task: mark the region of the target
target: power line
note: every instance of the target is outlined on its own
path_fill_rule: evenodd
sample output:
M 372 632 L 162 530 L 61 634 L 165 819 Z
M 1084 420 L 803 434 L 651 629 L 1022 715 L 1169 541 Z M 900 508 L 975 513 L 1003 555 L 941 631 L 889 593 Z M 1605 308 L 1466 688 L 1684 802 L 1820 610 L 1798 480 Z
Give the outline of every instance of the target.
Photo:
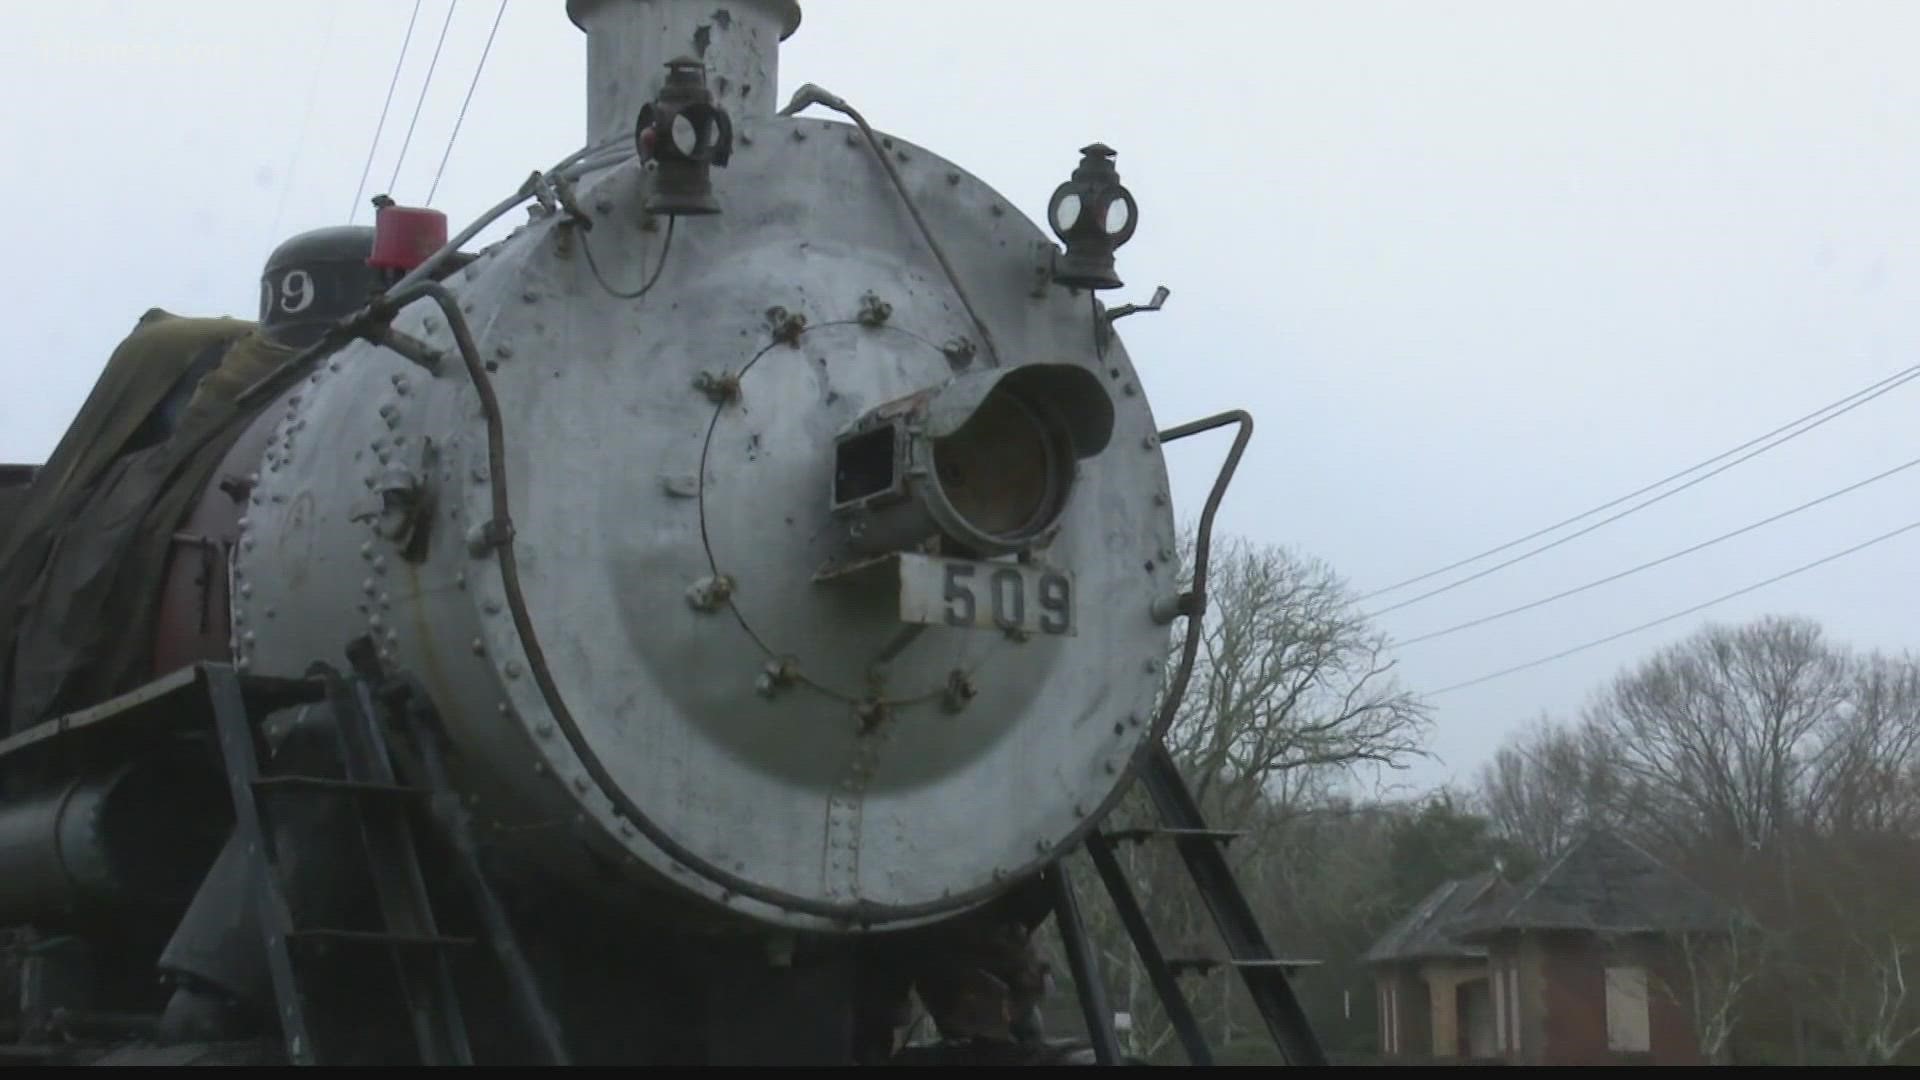
M 327 69 L 327 52 L 332 42 L 340 10 L 337 5 L 330 8 L 326 30 L 316 55 L 302 118 L 288 163 L 283 173 L 273 221 L 269 231 L 270 236 L 277 237 L 300 158 L 306 143 L 306 138 L 316 102 L 318 81 L 323 71 Z
M 1778 582 L 1878 544 L 1920 527 L 1920 520 L 1900 528 L 1767 579 L 1694 606 L 1558 653 L 1430 692 L 1430 697 L 1473 686 L 1561 659 L 1677 619 Z
M 1715 463 L 1873 391 L 1893 388 L 1888 385 L 1901 383 L 1920 373 L 1920 365 L 1914 365 L 1740 445 L 1606 503 L 1526 535 L 1447 565 L 1375 590 L 1358 597 L 1357 601 L 1362 602 L 1456 569 L 1552 532 L 1620 504 Z
M 378 144 L 410 43 L 422 0 L 416 0 L 400 52 L 397 58 L 386 97 L 363 170 L 362 176 L 353 199 L 349 220 L 350 225 L 355 219 Z
M 400 173 L 426 97 L 431 85 L 452 18 L 460 0 L 451 0 L 439 37 L 417 100 L 415 108 L 388 187 L 389 192 L 396 189 Z
M 1396 646 L 1407 646 L 1435 639 L 1539 607 L 1618 580 L 1701 550 L 1791 516 L 1899 473 L 1920 464 L 1919 457 L 1878 474 L 1771 516 L 1659 558 L 1536 601 L 1403 641 L 1397 642 Z
M 506 8 L 506 0 L 502 0 L 482 54 L 477 64 L 467 92 L 461 106 L 428 195 L 425 205 L 431 205 L 475 90 L 486 62 Z
M 1797 430 L 1784 435 L 1687 482 L 1565 536 L 1445 585 L 1396 604 L 1385 607 L 1363 616 L 1370 619 L 1423 601 L 1450 591 L 1585 535 L 1691 488 L 1767 451 L 1792 440 L 1920 376 L 1920 364 L 1870 394 Z

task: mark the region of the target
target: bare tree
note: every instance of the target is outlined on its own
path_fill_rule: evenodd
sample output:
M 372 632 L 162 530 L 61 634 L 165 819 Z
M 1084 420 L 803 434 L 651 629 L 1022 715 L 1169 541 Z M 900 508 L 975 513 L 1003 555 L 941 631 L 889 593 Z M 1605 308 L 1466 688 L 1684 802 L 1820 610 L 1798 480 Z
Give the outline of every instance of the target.
M 1481 773 L 1480 799 L 1499 833 L 1544 860 L 1558 853 L 1585 828 L 1595 825 L 1619 825 L 1625 801 L 1621 796 L 1622 778 L 1609 737 L 1593 725 L 1570 727 L 1551 723 L 1543 717 L 1521 736 L 1499 751 Z
M 1702 1060 L 1711 1065 L 1728 1065 L 1729 1049 L 1751 990 L 1768 969 L 1771 938 L 1742 915 L 1715 932 L 1683 932 L 1675 942 L 1682 977 L 1678 980 L 1659 979 L 1661 991 L 1687 1015 Z
M 1273 547 L 1230 538 L 1216 543 L 1209 571 L 1209 606 L 1190 688 L 1167 736 L 1169 749 L 1182 766 L 1202 805 L 1230 820 L 1252 820 L 1255 803 L 1268 800 L 1284 807 L 1306 801 L 1328 777 L 1368 762 L 1397 768 L 1422 751 L 1428 708 L 1393 680 L 1387 640 L 1358 615 L 1344 581 L 1322 562 Z
M 1826 646 L 1819 626 L 1805 620 L 1769 618 L 1737 628 L 1712 625 L 1619 678 L 1591 712 L 1592 722 L 1608 734 L 1647 827 L 1673 847 L 1696 839 L 1745 850 L 1766 848 L 1809 809 L 1804 803 L 1828 757 L 1824 743 L 1850 690 L 1847 658 Z
M 1885 1061 L 1915 1045 L 1920 1032 L 1920 994 L 1907 993 L 1920 931 L 1909 900 L 1920 888 L 1920 666 L 1910 657 L 1859 656 L 1826 640 L 1819 626 L 1804 619 L 1766 618 L 1738 627 L 1711 625 L 1618 676 L 1597 695 L 1578 725 L 1540 725 L 1507 747 L 1482 774 L 1483 797 L 1505 832 L 1543 850 L 1563 841 L 1568 825 L 1601 820 L 1672 861 L 1693 879 L 1753 916 L 1758 926 L 1716 950 L 1685 942 L 1697 986 L 1685 990 L 1704 1050 L 1724 1052 L 1746 998 L 1766 994 L 1787 1019 L 1797 1058 L 1807 1061 L 1809 1019 L 1833 1036 L 1856 1062 Z

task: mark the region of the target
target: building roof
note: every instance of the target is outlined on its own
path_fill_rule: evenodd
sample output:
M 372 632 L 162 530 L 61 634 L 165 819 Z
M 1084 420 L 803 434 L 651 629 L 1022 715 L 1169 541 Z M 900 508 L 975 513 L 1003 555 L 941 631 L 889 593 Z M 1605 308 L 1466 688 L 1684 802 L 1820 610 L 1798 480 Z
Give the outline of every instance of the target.
M 1465 941 L 1478 941 L 1504 930 L 1579 930 L 1604 933 L 1707 931 L 1728 928 L 1732 916 L 1730 910 L 1641 848 L 1607 831 L 1589 831 L 1499 901 L 1479 906 L 1452 929 Z
M 1387 929 L 1362 958 L 1362 963 L 1373 964 L 1421 958 L 1477 958 L 1486 956 L 1484 947 L 1457 940 L 1454 931 L 1462 916 L 1478 910 L 1486 902 L 1496 902 L 1512 889 L 1496 872 L 1491 871 L 1445 883 L 1430 893 L 1408 913 Z

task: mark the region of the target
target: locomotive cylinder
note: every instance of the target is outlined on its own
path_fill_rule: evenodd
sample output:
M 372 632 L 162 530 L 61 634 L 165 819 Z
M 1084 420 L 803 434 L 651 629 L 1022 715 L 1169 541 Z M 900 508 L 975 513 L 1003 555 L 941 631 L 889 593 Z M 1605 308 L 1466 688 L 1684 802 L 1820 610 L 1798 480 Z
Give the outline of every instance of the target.
M 81 909 L 118 904 L 146 905 L 183 901 L 192 892 L 218 844 L 219 803 L 189 808 L 183 803 L 204 799 L 207 783 L 187 784 L 177 772 L 147 764 L 132 764 L 104 774 L 95 773 L 35 796 L 13 801 L 0 808 L 0 924 L 28 922 Z M 212 820 L 213 826 L 192 824 Z

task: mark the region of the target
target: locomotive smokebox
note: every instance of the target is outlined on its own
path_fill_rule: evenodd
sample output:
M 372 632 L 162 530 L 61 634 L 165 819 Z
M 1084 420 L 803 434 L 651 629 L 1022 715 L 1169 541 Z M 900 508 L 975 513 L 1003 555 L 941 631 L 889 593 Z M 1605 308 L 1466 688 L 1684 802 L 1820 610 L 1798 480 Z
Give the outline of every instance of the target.
M 847 521 L 851 547 L 868 554 L 906 550 L 937 534 L 971 555 L 999 555 L 1018 551 L 1042 540 L 1055 529 L 1072 493 L 1078 462 L 1105 449 L 1115 421 L 1112 401 L 1091 371 L 1070 365 L 1036 364 L 1009 371 L 994 370 L 972 373 L 872 409 L 836 440 L 833 500 L 835 513 Z
M 796 31 L 802 17 L 796 0 L 567 0 L 567 15 L 587 34 L 588 143 L 596 145 L 631 136 L 636 115 L 661 91 L 670 61 L 686 55 L 704 63 L 714 102 L 737 117 L 771 116 L 777 92 L 779 43 Z

